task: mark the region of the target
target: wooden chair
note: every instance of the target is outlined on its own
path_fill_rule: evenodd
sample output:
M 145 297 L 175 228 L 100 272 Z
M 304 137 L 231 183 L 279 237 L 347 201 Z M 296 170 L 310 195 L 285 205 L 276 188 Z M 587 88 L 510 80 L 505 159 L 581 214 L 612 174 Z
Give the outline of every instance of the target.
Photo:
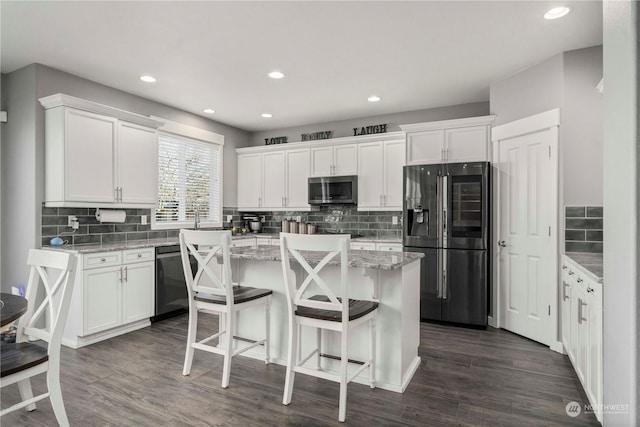
M 222 382 L 222 388 L 227 388 L 229 383 L 231 357 L 263 344 L 265 351 L 265 364 L 269 363 L 269 347 L 271 290 L 242 286 L 237 286 L 232 283 L 230 257 L 231 231 L 201 231 L 181 230 L 180 237 L 181 254 L 187 286 L 189 302 L 189 322 L 187 343 L 183 375 L 190 374 L 195 349 L 224 355 Z M 239 311 L 263 304 L 265 312 L 265 338 L 257 341 L 234 337 Z M 213 335 L 196 342 L 198 313 L 211 313 L 220 315 L 219 332 Z M 190 256 L 196 259 L 198 267 L 196 273 L 192 271 Z M 251 343 L 234 350 L 235 340 Z M 207 344 L 218 337 L 218 346 Z M 222 262 L 218 264 L 221 256 Z
M 340 383 L 339 421 L 344 423 L 346 415 L 347 384 L 368 367 L 370 387 L 375 389 L 375 319 L 378 302 L 348 299 L 348 250 L 350 243 L 350 235 L 305 235 L 281 233 L 281 252 L 283 273 L 287 298 L 289 318 L 289 343 L 283 404 L 287 405 L 291 402 L 295 372 L 307 374 Z M 355 361 L 348 358 L 349 335 L 354 328 L 364 323 L 368 323 L 370 337 L 369 342 L 369 360 L 362 362 Z M 322 354 L 322 329 L 341 333 L 341 345 L 339 357 Z M 334 257 L 338 259 L 340 267 L 340 280 L 334 288 L 340 289 L 338 296 L 320 276 L 321 271 Z M 301 326 L 314 327 L 316 347 L 304 357 L 301 357 Z M 336 374 L 322 369 L 320 358 L 324 356 L 340 360 L 340 372 Z M 307 275 L 297 281 L 290 264 L 290 254 Z M 361 366 L 349 375 L 348 370 L 348 363 L 354 363 Z M 315 355 L 315 366 L 310 367 L 305 365 Z
M 36 409 L 35 402 L 49 397 L 58 423 L 62 426 L 69 425 L 62 397 L 59 378 L 60 368 L 60 350 L 62 336 L 71 300 L 76 262 L 76 255 L 62 252 L 31 249 L 28 254 L 27 264 L 31 266 L 25 297 L 28 301 L 27 312 L 18 320 L 16 343 L 2 343 L 0 350 L 1 362 L 0 388 L 17 383 L 23 401 L 0 411 L 0 416 L 24 407 L 31 411 Z M 47 391 L 35 397 L 33 395 L 30 378 L 46 371 Z M 29 338 L 36 338 L 48 343 L 45 347 L 29 341 Z M 38 292 L 41 287 L 44 292 Z M 41 298 L 43 302 L 37 303 Z

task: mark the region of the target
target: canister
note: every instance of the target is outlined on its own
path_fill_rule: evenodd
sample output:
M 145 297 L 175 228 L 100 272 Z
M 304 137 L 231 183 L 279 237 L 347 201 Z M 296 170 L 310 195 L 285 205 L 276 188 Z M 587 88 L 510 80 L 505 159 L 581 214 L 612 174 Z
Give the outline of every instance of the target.
M 301 222 L 299 223 L 298 224 L 298 233 L 301 234 L 307 234 L 307 224 L 302 222 Z
M 281 225 L 282 232 L 287 233 L 289 233 L 289 228 L 290 230 L 289 224 L 290 226 L 288 219 L 287 220 L 286 218 L 282 220 Z
M 307 234 L 315 234 L 316 232 L 316 225 L 314 224 L 308 224 L 307 227 Z
M 289 224 L 289 233 L 298 233 L 298 223 L 294 221 L 291 221 Z

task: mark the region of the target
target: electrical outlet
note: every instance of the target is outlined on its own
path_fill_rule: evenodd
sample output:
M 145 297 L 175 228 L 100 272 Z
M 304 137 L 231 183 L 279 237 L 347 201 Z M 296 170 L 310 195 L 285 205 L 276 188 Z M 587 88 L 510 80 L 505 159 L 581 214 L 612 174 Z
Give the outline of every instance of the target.
M 147 223 L 147 215 L 141 215 L 141 225 L 146 225 Z
M 233 217 L 233 215 L 226 215 L 226 222 L 228 222 L 228 223 L 232 221 Z
M 68 218 L 68 227 L 70 227 L 74 229 L 72 230 L 77 230 L 79 227 L 79 221 L 75 215 L 69 215 Z
M 398 217 L 396 216 L 392 216 L 392 223 L 393 225 L 397 225 L 398 223 Z

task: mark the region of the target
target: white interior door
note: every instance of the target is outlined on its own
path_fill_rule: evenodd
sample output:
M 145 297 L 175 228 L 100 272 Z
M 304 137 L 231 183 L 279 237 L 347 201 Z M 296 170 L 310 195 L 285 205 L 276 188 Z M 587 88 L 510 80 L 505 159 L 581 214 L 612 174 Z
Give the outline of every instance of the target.
M 557 312 L 556 307 L 556 284 L 557 258 L 556 254 L 557 170 L 557 126 L 544 130 L 499 141 L 498 176 L 499 209 L 498 232 L 499 242 L 498 273 L 501 313 L 501 327 L 547 345 L 551 345 L 555 341 Z

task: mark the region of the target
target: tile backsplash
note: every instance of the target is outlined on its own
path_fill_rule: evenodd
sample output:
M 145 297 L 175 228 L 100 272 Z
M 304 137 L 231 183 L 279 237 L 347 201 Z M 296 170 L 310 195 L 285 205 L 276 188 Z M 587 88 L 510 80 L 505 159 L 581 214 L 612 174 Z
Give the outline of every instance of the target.
M 95 216 L 96 208 L 52 208 L 42 206 L 42 245 L 47 246 L 53 237 L 59 236 L 70 244 L 101 244 L 141 240 L 177 237 L 180 229 L 164 230 L 150 230 L 151 209 L 125 209 L 126 218 L 124 223 L 100 223 Z M 300 215 L 301 221 L 316 224 L 318 233 L 335 232 L 351 233 L 374 238 L 402 238 L 402 220 L 401 211 L 380 211 L 358 212 L 356 206 L 342 206 L 322 207 L 313 211 L 261 212 L 255 213 L 266 217 L 261 230 L 265 233 L 279 233 L 281 229 L 281 220 L 285 218 L 292 219 Z M 243 213 L 234 208 L 223 208 L 223 219 L 232 214 L 234 224 L 240 226 L 244 223 L 241 220 Z M 74 232 L 67 224 L 69 215 L 75 215 L 79 221 L 79 229 Z M 147 215 L 147 224 L 142 225 L 141 215 Z M 224 228 L 229 228 L 231 224 L 224 222 Z M 393 224 L 393 216 L 397 217 L 397 224 Z
M 318 210 L 310 211 L 256 212 L 255 214 L 265 216 L 265 221 L 262 226 L 262 233 L 279 233 L 281 229 L 281 221 L 286 218 L 292 220 L 299 216 L 302 222 L 311 223 L 317 226 L 317 233 L 339 232 L 355 234 L 375 238 L 393 238 L 402 239 L 402 211 L 357 211 L 356 206 L 336 205 L 334 206 L 321 206 Z M 243 213 L 231 208 L 225 208 L 223 213 L 226 220 L 226 215 L 233 215 L 234 224 L 243 225 L 241 219 Z M 397 217 L 397 224 L 393 224 L 393 216 Z M 225 223 L 225 229 L 229 224 Z
M 565 252 L 578 252 L 603 253 L 603 206 L 565 206 Z

